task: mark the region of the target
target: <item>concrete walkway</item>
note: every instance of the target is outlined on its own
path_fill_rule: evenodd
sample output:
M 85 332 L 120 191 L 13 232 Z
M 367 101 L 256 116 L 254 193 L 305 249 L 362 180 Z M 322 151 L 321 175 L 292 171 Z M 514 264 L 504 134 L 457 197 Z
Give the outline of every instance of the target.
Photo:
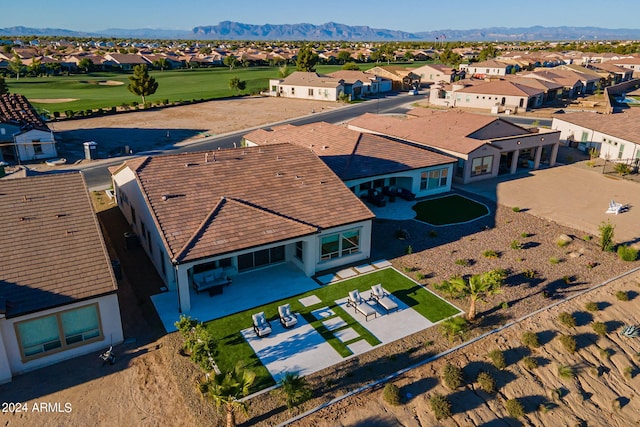
M 613 179 L 592 170 L 587 170 L 570 165 L 527 172 L 521 175 L 503 177 L 465 185 L 464 190 L 481 195 L 509 207 L 518 207 L 536 216 L 583 231 L 594 236 L 599 235 L 598 226 L 604 221 L 610 220 L 615 226 L 615 240 L 620 243 L 637 242 L 640 238 L 640 188 L 638 184 L 619 179 Z M 618 215 L 605 214 L 611 199 L 629 206 L 629 210 Z

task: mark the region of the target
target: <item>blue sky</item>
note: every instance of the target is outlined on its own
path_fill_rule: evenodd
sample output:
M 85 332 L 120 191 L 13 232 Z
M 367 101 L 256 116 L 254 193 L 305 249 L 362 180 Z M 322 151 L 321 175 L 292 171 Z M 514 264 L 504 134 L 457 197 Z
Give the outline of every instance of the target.
M 545 26 L 596 26 L 606 28 L 637 28 L 640 5 L 639 0 L 621 0 L 609 3 L 601 0 L 477 0 L 396 2 L 385 0 L 323 0 L 319 1 L 289 0 L 113 0 L 102 2 L 93 2 L 85 0 L 37 0 L 21 1 L 11 0 L 2 5 L 0 17 L 0 28 L 19 26 L 42 28 L 61 28 L 79 31 L 103 30 L 110 28 L 153 28 L 189 30 L 198 25 L 213 25 L 225 20 L 254 24 L 289 24 L 305 22 L 315 24 L 322 24 L 330 21 L 352 25 L 367 25 L 371 27 L 415 32 L 448 29 L 468 29 L 498 26 L 514 27 Z

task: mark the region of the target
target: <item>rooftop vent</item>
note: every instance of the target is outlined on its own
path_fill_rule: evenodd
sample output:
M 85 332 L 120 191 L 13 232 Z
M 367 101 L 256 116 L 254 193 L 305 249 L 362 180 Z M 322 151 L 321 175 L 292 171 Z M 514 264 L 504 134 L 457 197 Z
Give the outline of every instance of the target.
M 283 175 L 282 173 L 278 172 L 276 172 L 275 176 L 278 177 L 282 177 Z
M 322 150 L 325 150 L 329 147 L 327 145 L 323 145 L 322 148 Z

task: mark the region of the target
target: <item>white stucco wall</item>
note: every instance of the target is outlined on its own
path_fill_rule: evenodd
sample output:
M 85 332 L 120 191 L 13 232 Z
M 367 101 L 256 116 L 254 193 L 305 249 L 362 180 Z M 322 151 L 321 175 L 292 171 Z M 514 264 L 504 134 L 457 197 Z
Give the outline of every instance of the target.
M 635 143 L 628 140 L 571 123 L 554 117 L 552 123 L 552 129 L 560 131 L 560 140 L 566 142 L 569 137 L 573 136 L 574 141 L 579 142 L 579 148 L 587 152 L 592 146 L 600 151 L 599 157 L 606 160 L 629 159 L 640 158 L 640 144 Z M 594 121 L 598 117 L 594 115 Z
M 340 85 L 336 87 L 316 87 L 310 86 L 288 85 L 280 82 L 271 80 L 270 83 L 269 92 L 271 96 L 278 96 L 290 98 L 319 100 L 326 101 L 334 101 L 338 100 L 340 94 L 344 92 L 344 86 Z M 274 85 L 276 85 L 276 92 L 272 90 Z M 313 94 L 309 95 L 309 90 L 313 90 Z
M 49 132 L 33 129 L 15 136 L 15 141 L 20 158 L 23 161 L 52 158 L 57 156 L 57 152 L 54 138 L 52 132 Z M 41 153 L 36 153 L 33 144 L 40 144 L 42 151 Z

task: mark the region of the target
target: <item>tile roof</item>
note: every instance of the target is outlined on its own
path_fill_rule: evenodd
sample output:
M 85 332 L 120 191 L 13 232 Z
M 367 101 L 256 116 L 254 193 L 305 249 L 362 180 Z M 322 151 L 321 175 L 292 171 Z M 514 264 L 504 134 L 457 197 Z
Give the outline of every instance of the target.
M 552 116 L 556 119 L 571 123 L 609 135 L 613 137 L 617 137 L 636 144 L 640 144 L 640 111 L 634 108 L 632 108 L 622 113 L 608 114 L 601 114 L 589 112 L 579 112 L 562 114 Z
M 293 126 L 279 127 L 269 131 L 261 129 L 252 132 L 244 136 L 246 140 L 261 145 L 289 142 L 309 149 L 317 155 L 344 181 L 381 175 L 446 164 L 456 162 L 455 158 L 433 152 L 414 146 L 377 135 L 358 132 L 345 127 L 322 122 L 318 122 L 302 126 Z
M 117 287 L 99 225 L 81 173 L 66 173 L 34 176 L 0 181 L 0 257 L 2 264 L 0 279 L 0 297 L 5 298 L 7 307 L 7 317 L 13 317 L 79 301 L 115 292 Z
M 529 86 L 510 81 L 502 80 L 495 80 L 466 87 L 457 91 L 459 93 L 469 93 L 494 95 L 515 96 L 534 96 L 543 92 L 542 90 Z
M 310 86 L 319 87 L 329 87 L 334 88 L 342 84 L 342 80 L 334 77 L 321 75 L 314 72 L 302 72 L 296 71 L 291 74 L 281 81 L 281 84 L 290 85 Z
M 23 95 L 17 94 L 4 94 L 0 96 L 0 123 L 13 124 L 19 125 L 21 129 L 36 129 L 48 131 L 50 130 L 42 118 L 38 114 L 35 109 Z
M 480 147 L 491 142 L 490 140 L 480 139 L 472 137 L 476 132 L 494 123 L 502 126 L 493 138 L 502 138 L 530 133 L 520 127 L 495 117 L 469 113 L 461 111 L 441 111 L 416 108 L 408 112 L 406 117 L 390 116 L 381 116 L 368 113 L 353 120 L 348 123 L 351 128 L 364 129 L 450 152 L 468 154 Z
M 211 152 L 188 153 L 148 157 L 143 160 L 126 161 L 123 166 L 133 169 L 168 252 L 175 261 L 182 262 L 218 255 L 306 235 L 337 226 L 372 219 L 374 215 L 342 182 L 324 163 L 308 150 L 291 144 L 277 144 L 261 147 L 228 149 Z
M 328 74 L 328 76 L 343 80 L 348 83 L 354 83 L 357 79 L 363 83 L 367 83 L 371 82 L 371 80 L 376 78 L 376 76 L 362 71 L 354 70 L 339 70 Z

